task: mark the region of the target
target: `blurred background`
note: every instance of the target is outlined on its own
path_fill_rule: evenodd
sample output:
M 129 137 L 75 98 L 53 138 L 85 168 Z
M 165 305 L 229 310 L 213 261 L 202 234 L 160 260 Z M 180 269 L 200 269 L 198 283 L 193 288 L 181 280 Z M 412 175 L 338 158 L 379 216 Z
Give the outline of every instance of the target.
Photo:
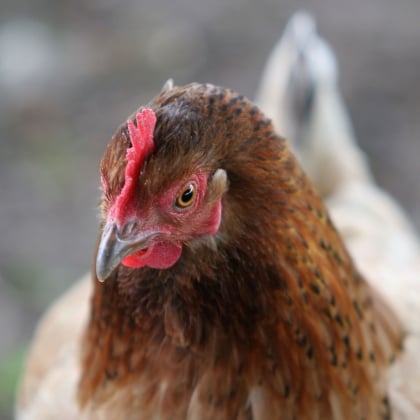
M 106 144 L 117 127 L 139 106 L 153 97 L 167 78 L 173 77 L 178 85 L 198 80 L 223 85 L 253 97 L 267 56 L 280 35 L 288 18 L 298 9 L 307 9 L 315 15 L 322 35 L 330 42 L 339 59 L 341 88 L 350 110 L 360 145 L 368 155 L 378 183 L 391 193 L 405 207 L 418 229 L 420 225 L 420 24 L 420 2 L 416 0 L 355 0 L 351 1 L 321 0 L 218 0 L 204 1 L 182 0 L 63 0 L 17 0 L 0 4 L 0 312 L 0 419 L 10 419 L 17 374 L 36 322 L 49 303 L 90 267 L 97 228 L 96 207 L 99 196 L 98 165 Z

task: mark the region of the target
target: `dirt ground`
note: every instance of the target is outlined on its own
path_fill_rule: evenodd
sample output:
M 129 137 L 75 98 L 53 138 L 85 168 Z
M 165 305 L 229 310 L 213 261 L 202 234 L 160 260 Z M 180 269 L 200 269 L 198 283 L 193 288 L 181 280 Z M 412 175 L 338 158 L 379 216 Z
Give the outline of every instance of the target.
M 291 14 L 298 9 L 307 9 L 316 16 L 321 34 L 333 45 L 339 60 L 341 87 L 350 109 L 360 145 L 367 152 L 377 181 L 402 203 L 420 229 L 420 5 L 419 0 L 338 0 L 258 0 L 215 0 L 209 1 L 175 0 L 82 0 L 57 2 L 50 0 L 20 0 L 0 5 L 0 280 L 0 418 L 9 418 L 14 385 L 22 354 L 38 318 L 49 302 L 90 267 L 97 228 L 96 207 L 99 195 L 98 163 L 111 134 L 131 112 L 158 92 L 163 82 L 171 76 L 179 84 L 195 81 L 206 81 L 230 87 L 252 97 L 266 58 Z

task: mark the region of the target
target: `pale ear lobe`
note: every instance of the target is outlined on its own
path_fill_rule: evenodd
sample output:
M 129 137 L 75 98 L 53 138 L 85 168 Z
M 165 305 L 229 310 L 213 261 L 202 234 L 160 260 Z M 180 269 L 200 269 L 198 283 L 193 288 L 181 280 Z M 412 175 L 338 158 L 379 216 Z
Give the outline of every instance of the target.
M 165 93 L 165 92 L 170 90 L 174 88 L 174 82 L 172 78 L 169 78 L 164 84 L 161 90 L 161 93 Z
M 228 180 L 226 171 L 220 168 L 215 171 L 215 172 L 212 177 L 210 183 L 211 193 L 216 197 L 221 197 L 228 189 Z

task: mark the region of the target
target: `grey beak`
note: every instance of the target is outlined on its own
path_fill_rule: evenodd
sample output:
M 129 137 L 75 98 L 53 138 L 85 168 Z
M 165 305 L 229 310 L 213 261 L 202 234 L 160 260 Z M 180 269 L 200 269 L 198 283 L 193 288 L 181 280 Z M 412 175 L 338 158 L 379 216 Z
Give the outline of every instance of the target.
M 146 248 L 150 245 L 150 240 L 156 233 L 141 233 L 131 237 L 125 238 L 121 238 L 117 227 L 115 223 L 109 223 L 104 228 L 97 251 L 96 260 L 96 275 L 98 280 L 102 282 L 106 280 L 125 257 L 138 251 Z

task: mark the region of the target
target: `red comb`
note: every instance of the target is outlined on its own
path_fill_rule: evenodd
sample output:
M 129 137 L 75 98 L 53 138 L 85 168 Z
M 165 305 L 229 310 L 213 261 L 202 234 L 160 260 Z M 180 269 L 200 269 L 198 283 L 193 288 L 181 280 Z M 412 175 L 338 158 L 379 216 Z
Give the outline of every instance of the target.
M 140 112 L 136 113 L 136 125 L 130 120 L 127 121 L 128 132 L 132 147 L 128 148 L 126 153 L 127 163 L 125 170 L 125 180 L 124 185 L 119 195 L 116 200 L 112 210 L 112 216 L 120 223 L 127 214 L 129 200 L 133 192 L 140 173 L 141 167 L 146 157 L 153 151 L 154 147 L 153 135 L 156 122 L 156 115 L 152 109 L 144 109 Z

